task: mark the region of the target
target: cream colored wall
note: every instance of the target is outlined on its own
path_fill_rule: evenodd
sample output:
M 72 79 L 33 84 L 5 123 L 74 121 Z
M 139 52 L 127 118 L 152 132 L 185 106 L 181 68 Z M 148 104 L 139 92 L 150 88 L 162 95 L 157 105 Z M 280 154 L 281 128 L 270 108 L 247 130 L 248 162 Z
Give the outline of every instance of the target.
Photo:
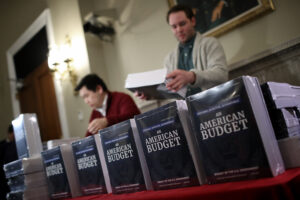
M 81 78 L 90 71 L 86 45 L 82 25 L 78 2 L 77 0 L 47 0 L 48 5 L 51 11 L 52 19 L 55 41 L 56 45 L 60 45 L 64 43 L 66 35 L 69 35 L 72 41 L 72 47 L 74 59 L 74 66 L 79 76 L 78 78 Z M 85 105 L 79 96 L 73 96 L 73 88 L 70 81 L 64 81 L 60 82 L 62 87 L 61 95 L 63 96 L 67 119 L 67 123 L 69 133 L 65 135 L 65 137 L 84 136 L 86 131 L 90 110 L 87 105 Z M 83 119 L 81 121 L 78 117 L 78 115 L 82 115 Z
M 176 45 L 176 41 L 171 32 L 165 20 L 165 15 L 168 8 L 167 1 L 156 0 L 148 1 L 131 0 L 123 7 L 118 10 L 119 17 L 115 24 L 116 32 L 115 40 L 113 45 L 104 43 L 103 47 L 108 76 L 111 87 L 115 90 L 122 90 L 127 92 L 124 88 L 125 79 L 128 73 L 140 72 L 150 70 L 162 68 L 164 56 Z
M 90 65 L 90 72 L 98 74 L 107 84 L 108 82 L 107 75 L 107 71 L 104 62 L 103 52 L 102 43 L 98 37 L 92 34 L 87 33 L 86 35 L 85 33 L 85 38 L 86 42 Z M 90 0 L 80 0 L 78 1 L 79 3 L 82 20 L 89 13 L 96 8 L 95 7 L 94 1 Z

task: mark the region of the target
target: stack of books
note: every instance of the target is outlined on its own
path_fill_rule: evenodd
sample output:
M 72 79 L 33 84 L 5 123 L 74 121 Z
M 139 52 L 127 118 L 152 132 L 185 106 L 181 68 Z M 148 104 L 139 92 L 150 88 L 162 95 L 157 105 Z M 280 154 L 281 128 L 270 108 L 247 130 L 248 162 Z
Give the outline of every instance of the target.
M 77 172 L 71 145 L 69 144 L 65 144 L 58 146 L 48 150 L 44 151 L 41 153 L 44 166 L 46 174 L 46 178 L 48 185 L 49 194 L 51 199 L 71 198 L 76 197 L 81 195 L 79 180 Z
M 25 114 L 21 114 L 15 119 L 12 122 L 16 144 L 17 152 L 19 160 L 6 164 L 4 168 L 10 189 L 11 191 L 8 195 L 8 199 L 20 198 L 27 199 L 39 199 L 45 197 L 46 200 L 48 197 L 48 193 L 45 180 L 45 174 L 41 160 L 42 145 L 39 128 L 37 117 L 35 113 L 27 113 Z M 38 188 L 41 189 L 41 193 L 31 192 Z
M 196 135 L 199 150 L 204 169 L 204 175 L 208 184 L 216 183 L 259 178 L 259 177 L 276 176 L 284 172 L 285 168 L 271 122 L 261 89 L 257 78 L 248 76 L 243 76 L 202 92 L 188 97 L 187 102 L 192 122 L 194 132 Z
M 46 181 L 46 177 L 41 157 L 40 155 L 32 157 L 20 159 L 4 165 L 4 169 L 8 183 L 11 192 L 8 195 L 8 199 L 30 199 L 34 200 L 45 199 L 49 199 L 47 182 Z
M 291 85 L 287 83 L 268 82 L 261 85 L 262 90 L 266 101 L 267 106 L 279 145 L 281 153 L 282 153 L 284 162 L 287 168 L 298 167 L 300 166 L 300 160 L 299 156 L 300 150 L 300 113 L 299 109 L 300 105 L 300 87 Z
M 35 114 L 23 114 L 13 121 L 19 160 L 5 165 L 4 169 L 12 192 L 8 194 L 8 199 L 57 199 L 77 197 L 81 195 L 112 193 L 116 194 L 134 192 L 146 190 L 159 190 L 243 180 L 253 179 L 270 176 L 277 176 L 285 171 L 284 161 L 288 167 L 300 166 L 300 159 L 295 159 L 300 152 L 300 125 L 299 121 L 300 113 L 299 88 L 287 84 L 267 83 L 261 86 L 256 77 L 243 76 L 188 97 L 184 100 L 177 100 L 101 130 L 97 134 L 82 139 L 76 138 L 65 140 L 57 140 L 49 142 L 49 149 L 42 152 L 42 145 L 37 120 Z M 138 88 L 136 76 L 132 75 L 128 80 L 128 88 L 134 91 Z M 156 95 L 158 86 L 165 84 L 165 71 L 158 71 L 157 74 L 163 74 L 154 86 Z M 145 93 L 147 90 L 139 90 Z
M 300 100 L 300 87 L 295 86 L 285 83 L 272 82 L 268 82 L 261 85 L 262 90 L 265 98 L 268 110 L 271 117 L 272 124 L 274 128 L 277 139 L 280 139 L 288 137 L 292 137 L 300 134 L 299 112 Z

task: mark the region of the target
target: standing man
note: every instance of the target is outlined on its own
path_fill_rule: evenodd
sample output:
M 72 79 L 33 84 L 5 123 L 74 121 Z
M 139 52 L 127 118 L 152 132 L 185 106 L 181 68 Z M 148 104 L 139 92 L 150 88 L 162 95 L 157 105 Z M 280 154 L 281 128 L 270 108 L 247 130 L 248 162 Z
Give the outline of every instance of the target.
M 85 136 L 89 136 L 98 133 L 98 131 L 102 129 L 112 125 L 134 117 L 134 115 L 140 114 L 139 110 L 132 98 L 128 95 L 124 93 L 118 92 L 110 92 L 107 88 L 105 83 L 100 77 L 95 74 L 90 74 L 83 77 L 83 78 L 76 87 L 74 91 L 79 91 L 79 95 L 83 98 L 84 102 L 90 106 L 93 110 L 91 114 L 87 132 Z
M 169 70 L 166 78 L 170 80 L 166 86 L 170 90 L 177 91 L 184 86 L 188 86 L 187 96 L 207 89 L 222 83 L 228 80 L 228 71 L 226 65 L 226 60 L 223 48 L 215 38 L 211 37 L 204 37 L 199 33 L 195 29 L 196 22 L 194 14 L 191 8 L 183 5 L 175 5 L 167 12 L 167 21 L 170 26 L 173 33 L 179 42 L 176 49 L 175 49 L 167 55 L 164 62 L 164 66 Z

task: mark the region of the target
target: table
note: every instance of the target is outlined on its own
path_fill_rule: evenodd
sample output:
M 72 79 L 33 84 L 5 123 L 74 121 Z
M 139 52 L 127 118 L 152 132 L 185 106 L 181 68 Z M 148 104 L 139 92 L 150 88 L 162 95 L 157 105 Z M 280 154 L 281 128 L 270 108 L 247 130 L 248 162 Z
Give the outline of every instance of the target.
M 284 173 L 276 177 L 273 177 L 260 179 L 226 183 L 210 185 L 203 185 L 199 186 L 157 191 L 147 191 L 125 194 L 111 194 L 93 195 L 74 198 L 71 200 L 162 200 L 187 200 L 185 199 L 194 200 L 230 200 L 241 199 L 246 200 L 250 199 L 261 200 L 280 200 L 278 199 L 287 200 L 300 200 L 300 168 L 288 169 L 285 173 Z

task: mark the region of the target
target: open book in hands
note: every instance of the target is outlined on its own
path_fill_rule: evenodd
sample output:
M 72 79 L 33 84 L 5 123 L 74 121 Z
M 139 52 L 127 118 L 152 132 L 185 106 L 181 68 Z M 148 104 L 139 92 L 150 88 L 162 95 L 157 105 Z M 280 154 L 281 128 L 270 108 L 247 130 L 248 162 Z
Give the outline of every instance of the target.
M 169 91 L 166 87 L 166 83 L 169 81 L 165 78 L 167 74 L 167 69 L 163 68 L 163 69 L 154 70 L 138 73 L 134 73 L 128 74 L 127 78 L 125 82 L 125 88 L 133 92 L 137 92 L 147 97 L 147 99 L 168 99 L 172 98 L 181 99 L 185 98 L 186 94 L 187 88 L 186 86 L 182 88 L 176 92 Z

